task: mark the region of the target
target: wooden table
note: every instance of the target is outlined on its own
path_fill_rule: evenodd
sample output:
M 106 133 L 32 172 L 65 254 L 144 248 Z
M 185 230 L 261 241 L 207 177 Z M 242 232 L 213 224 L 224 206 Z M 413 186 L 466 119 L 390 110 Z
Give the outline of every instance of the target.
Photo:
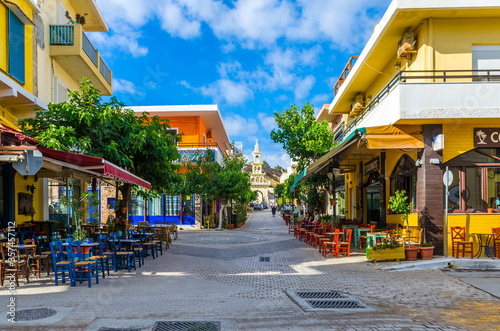
M 344 243 L 346 241 L 346 237 L 347 235 L 348 229 L 353 229 L 353 231 L 354 233 L 354 229 L 358 228 L 358 226 L 356 225 L 345 225 L 344 228 L 345 228 L 344 233 L 343 239 Z
M 362 233 L 366 233 L 370 231 L 370 228 L 356 228 L 352 231 L 354 231 L 354 237 L 355 247 L 358 247 L 360 238 Z
M 367 247 L 373 248 L 372 241 L 375 246 L 377 242 L 377 239 L 385 239 L 386 237 L 386 232 L 376 232 L 372 233 L 368 232 L 366 233 L 367 237 Z

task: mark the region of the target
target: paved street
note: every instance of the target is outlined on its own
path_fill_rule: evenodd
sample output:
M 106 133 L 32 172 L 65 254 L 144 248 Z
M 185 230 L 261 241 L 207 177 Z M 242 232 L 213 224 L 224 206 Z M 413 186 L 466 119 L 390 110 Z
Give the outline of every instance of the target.
M 23 281 L 16 294 L 17 310 L 45 307 L 56 310 L 57 314 L 48 318 L 30 322 L 20 322 L 14 327 L 5 320 L 1 322 L 0 329 L 16 329 L 53 330 L 103 330 L 107 328 L 130 328 L 150 330 L 156 321 L 220 321 L 223 330 L 422 330 L 427 329 L 450 330 L 500 330 L 500 299 L 439 270 L 383 271 L 382 267 L 399 264 L 395 262 L 370 263 L 360 251 L 355 251 L 350 258 L 345 257 L 324 259 L 316 250 L 292 237 L 281 218 L 273 218 L 269 210 L 253 213 L 243 228 L 221 232 L 208 230 L 194 231 L 181 231 L 170 249 L 156 260 L 148 259 L 143 267 L 132 273 L 120 272 L 112 274 L 90 289 L 85 284 L 72 288 L 66 285 L 55 287 L 51 279 L 34 280 L 27 286 Z M 356 297 L 373 309 L 363 312 L 306 312 L 291 300 L 285 292 L 295 290 L 334 290 Z M 10 298 L 5 287 L 0 293 L 3 308 Z M 260 257 L 270 257 L 270 262 L 260 262 Z M 491 284 L 498 284 L 498 278 L 491 277 Z

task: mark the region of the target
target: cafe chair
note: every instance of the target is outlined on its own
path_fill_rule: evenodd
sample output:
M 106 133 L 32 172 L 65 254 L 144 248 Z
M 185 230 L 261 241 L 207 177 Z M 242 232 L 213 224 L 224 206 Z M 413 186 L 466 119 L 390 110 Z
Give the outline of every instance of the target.
M 55 286 L 58 286 L 58 279 L 61 278 L 62 282 L 65 283 L 66 279 L 70 279 L 70 285 L 74 287 L 74 273 L 73 264 L 71 260 L 66 260 L 66 255 L 63 250 L 62 241 L 54 241 L 49 244 L 51 249 L 52 263 L 53 269 L 55 276 Z M 66 272 L 69 275 L 66 278 Z
M 115 233 L 111 233 L 109 237 L 109 241 L 111 248 L 111 250 L 115 253 L 116 265 L 118 269 L 123 269 L 121 268 L 126 267 L 130 273 L 132 266 L 135 271 L 136 270 L 135 255 L 134 251 L 126 251 L 122 250 L 122 247 L 119 236 Z
M 19 285 L 19 276 L 24 276 L 28 284 L 29 282 L 29 271 L 27 265 L 27 261 L 19 256 L 17 250 L 14 259 L 14 263 L 9 260 L 10 256 L 8 250 L 8 244 L 4 242 L 5 243 L 0 243 L 0 250 L 2 259 L 0 265 L 0 285 L 3 286 L 6 275 L 14 275 L 17 288 Z
M 146 229 L 142 229 L 140 233 L 140 244 L 143 249 L 144 249 L 144 253 L 146 257 L 149 256 L 149 251 L 151 251 L 151 256 L 152 254 L 153 259 L 155 259 L 155 252 L 157 257 L 158 255 L 156 244 L 152 242 L 148 242 L 146 234 Z
M 81 285 L 85 277 L 88 283 L 88 287 L 91 288 L 91 282 L 92 278 L 96 278 L 96 284 L 99 284 L 99 275 L 98 264 L 96 260 L 86 260 L 86 254 L 81 251 L 81 241 L 74 241 L 69 244 L 67 250 L 69 258 L 73 263 L 73 268 L 74 282 L 75 286 L 77 279 Z
M 115 272 L 117 271 L 116 264 L 116 255 L 113 251 L 109 250 L 108 249 L 107 240 L 107 236 L 105 235 L 102 235 L 98 236 L 97 241 L 99 245 L 99 256 L 102 256 L 108 259 L 108 260 L 111 259 L 113 268 L 114 273 Z M 109 271 L 108 274 L 109 276 Z
M 466 253 L 471 255 L 471 260 L 474 254 L 473 251 L 473 242 L 467 241 L 465 239 L 465 227 L 456 226 L 451 228 L 452 250 L 452 255 L 458 259 L 460 253 L 462 253 L 462 257 L 464 257 Z
M 500 227 L 498 228 L 492 228 L 493 238 L 494 257 L 500 258 Z
M 49 276 L 49 268 L 48 264 L 42 266 L 41 257 L 42 256 L 37 254 L 37 247 L 34 239 L 25 239 L 23 243 L 25 245 L 32 245 L 36 247 L 34 247 L 25 249 L 25 259 L 27 262 L 28 269 L 39 279 L 40 277 L 41 270 L 44 269 L 47 271 L 47 276 Z
M 367 236 L 365 232 L 364 234 L 360 235 L 358 243 L 358 248 L 366 248 L 367 246 Z M 376 225 L 369 225 L 368 227 L 370 228 L 369 232 L 371 233 L 375 232 Z
M 347 231 L 346 241 L 342 242 L 339 242 L 336 250 L 335 255 L 337 258 L 339 254 L 343 254 L 348 256 L 349 258 L 350 256 L 350 250 L 352 234 L 353 230 L 349 228 Z
M 92 260 L 96 260 L 101 269 L 102 273 L 102 277 L 104 280 L 105 276 L 105 269 L 107 272 L 108 277 L 109 275 L 109 267 L 110 269 L 109 260 L 110 256 L 112 260 L 112 263 L 114 263 L 113 258 L 113 254 L 110 255 L 102 254 L 101 241 L 99 238 L 104 237 L 104 246 L 106 246 L 106 236 L 98 236 L 99 250 L 99 254 L 97 255 L 93 255 L 88 259 Z
M 325 241 L 331 241 L 331 238 L 325 233 L 331 233 L 335 231 L 335 229 L 333 225 L 330 225 L 326 230 L 324 235 L 317 238 L 317 244 L 319 253 L 322 254 L 322 249 Z
M 327 254 L 332 253 L 335 255 L 338 248 L 339 238 L 340 234 L 340 230 L 339 229 L 335 229 L 335 231 L 333 241 L 325 241 L 323 244 L 323 255 L 326 259 Z

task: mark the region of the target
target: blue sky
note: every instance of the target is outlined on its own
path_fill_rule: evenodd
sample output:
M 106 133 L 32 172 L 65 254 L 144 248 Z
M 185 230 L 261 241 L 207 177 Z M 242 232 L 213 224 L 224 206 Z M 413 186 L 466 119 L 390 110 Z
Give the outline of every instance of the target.
M 98 4 L 110 28 L 110 33 L 91 33 L 90 37 L 113 72 L 114 95 L 128 106 L 147 105 L 218 104 L 230 139 L 243 142 L 244 154 L 250 157 L 258 137 L 262 158 L 274 166 L 279 165 L 286 168 L 291 161 L 280 145 L 274 144 L 268 135 L 276 125 L 272 116 L 273 112 L 288 109 L 294 104 L 302 107 L 308 100 L 318 110 L 333 99 L 333 86 L 350 56 L 359 54 L 370 35 L 373 27 L 390 4 L 390 0 L 240 0 L 236 1 L 206 0 L 99 0 Z

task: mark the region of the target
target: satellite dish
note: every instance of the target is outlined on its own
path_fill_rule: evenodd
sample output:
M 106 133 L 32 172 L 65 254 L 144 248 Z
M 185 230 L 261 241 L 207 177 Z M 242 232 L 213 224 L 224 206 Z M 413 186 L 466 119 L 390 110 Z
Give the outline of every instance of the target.
M 42 153 L 38 150 L 28 150 L 26 158 L 20 162 L 13 162 L 12 164 L 14 169 L 18 171 L 22 176 L 34 175 L 42 168 L 43 164 L 43 158 Z

